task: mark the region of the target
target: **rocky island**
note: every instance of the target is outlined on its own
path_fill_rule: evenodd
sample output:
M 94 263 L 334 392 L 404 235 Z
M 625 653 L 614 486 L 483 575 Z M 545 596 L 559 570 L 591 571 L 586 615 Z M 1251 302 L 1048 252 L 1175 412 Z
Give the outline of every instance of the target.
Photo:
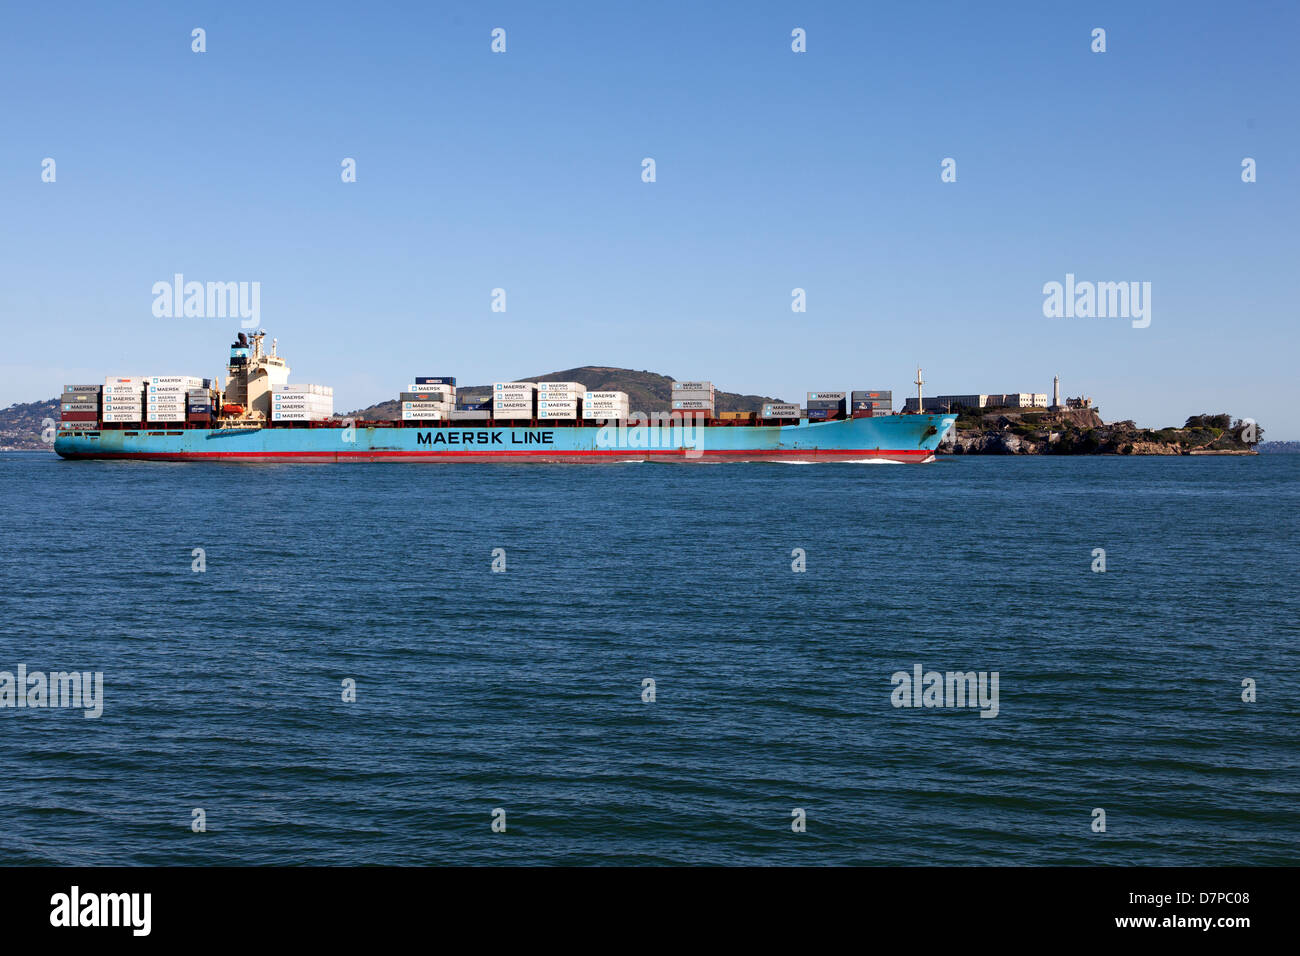
M 1132 420 L 1105 423 L 1095 408 L 1023 409 L 987 408 L 960 410 L 958 422 L 939 447 L 938 454 L 1051 454 L 1074 455 L 1112 454 L 1129 455 L 1252 455 L 1263 435 L 1263 428 L 1253 422 L 1233 419 L 1229 414 L 1202 414 L 1189 417 L 1183 426 L 1158 429 L 1139 428 Z

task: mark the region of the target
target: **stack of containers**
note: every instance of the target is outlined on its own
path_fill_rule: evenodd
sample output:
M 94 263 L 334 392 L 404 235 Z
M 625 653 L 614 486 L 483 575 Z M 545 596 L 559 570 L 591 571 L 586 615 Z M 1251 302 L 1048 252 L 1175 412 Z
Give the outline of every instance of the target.
M 64 385 L 60 401 L 60 430 L 93 430 L 98 427 L 102 386 L 96 385 Z
M 492 417 L 491 395 L 475 395 L 458 393 L 451 416 L 452 421 L 486 421 Z
M 580 403 L 587 389 L 579 382 L 542 382 L 537 384 L 537 418 L 542 419 L 575 421 L 580 418 Z
M 102 420 L 106 423 L 139 423 L 143 421 L 144 409 L 145 379 L 140 377 L 107 377 L 102 391 Z
M 769 420 L 798 420 L 801 416 L 801 409 L 798 404 L 788 403 L 763 403 L 759 415 L 760 419 Z
M 399 396 L 402 421 L 449 420 L 454 407 L 456 390 L 454 377 L 441 377 L 419 376 Z
M 190 390 L 204 387 L 210 383 L 201 378 L 186 376 L 152 376 L 145 379 L 146 404 L 146 421 L 151 422 L 164 423 L 185 422 L 187 417 L 187 395 Z
M 715 410 L 715 390 L 711 382 L 673 382 L 671 393 L 671 408 L 673 412 L 713 417 Z
M 842 390 L 833 392 L 807 392 L 807 417 L 809 421 L 822 421 L 840 419 L 846 416 L 848 394 Z
M 584 420 L 624 420 L 630 418 L 630 402 L 626 393 L 619 391 L 585 391 L 582 395 L 582 416 Z
M 497 420 L 530 419 L 536 418 L 537 384 L 528 382 L 494 382 L 492 402 L 492 417 Z
M 892 392 L 888 390 L 853 390 L 850 397 L 850 406 L 853 418 L 886 416 L 892 414 Z
M 187 405 L 186 421 L 192 424 L 201 425 L 211 425 L 214 417 L 215 405 L 214 391 L 209 387 L 189 389 L 186 394 Z
M 332 387 L 312 384 L 274 385 L 271 390 L 271 421 L 316 421 L 329 419 L 333 413 Z

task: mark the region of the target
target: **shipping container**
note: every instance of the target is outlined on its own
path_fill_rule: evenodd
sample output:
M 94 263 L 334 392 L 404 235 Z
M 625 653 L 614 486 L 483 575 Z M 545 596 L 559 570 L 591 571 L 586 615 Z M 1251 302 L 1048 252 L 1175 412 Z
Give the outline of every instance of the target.
M 99 417 L 98 411 L 65 411 L 60 413 L 60 420 L 65 421 L 83 422 L 90 421 L 97 421 Z
M 332 387 L 323 385 L 304 383 L 297 384 L 281 384 L 272 386 L 271 390 L 272 394 L 307 394 L 332 397 L 333 393 Z
M 855 401 L 878 400 L 888 402 L 892 402 L 892 391 L 888 390 L 852 390 L 850 398 Z
M 845 401 L 848 397 L 846 392 L 842 391 L 823 391 L 821 392 L 807 392 L 807 399 L 809 402 L 818 401 Z
M 801 417 L 801 410 L 799 405 L 791 403 L 766 403 L 762 405 L 760 413 L 763 418 L 797 418 Z
M 87 393 L 89 392 L 98 393 L 103 390 L 103 386 L 95 384 L 85 384 L 75 385 L 65 385 L 61 388 L 64 392 L 81 393 Z
M 457 381 L 455 377 L 445 376 L 416 376 L 413 381 L 418 385 L 424 387 L 431 385 L 440 385 L 455 386 Z
M 399 393 L 399 401 L 406 402 L 442 402 L 451 403 L 454 401 L 454 397 L 448 393 L 440 391 L 419 391 L 409 392 Z
M 537 384 L 529 382 L 498 382 L 493 385 L 494 394 L 498 394 L 504 392 L 523 392 L 529 393 L 537 391 Z
M 711 392 L 715 390 L 712 382 L 704 381 L 702 382 L 672 382 L 672 391 L 706 391 Z
M 95 402 L 70 402 L 61 404 L 61 410 L 67 412 L 95 412 L 99 411 L 99 403 Z
M 468 409 L 458 409 L 453 410 L 450 414 L 451 421 L 486 421 L 491 418 L 491 414 L 488 410 Z
M 714 405 L 713 401 L 699 400 L 674 400 L 671 404 L 673 410 L 692 411 L 713 411 Z
M 587 390 L 583 384 L 575 382 L 541 382 L 536 384 L 538 392 L 570 392 L 585 393 Z

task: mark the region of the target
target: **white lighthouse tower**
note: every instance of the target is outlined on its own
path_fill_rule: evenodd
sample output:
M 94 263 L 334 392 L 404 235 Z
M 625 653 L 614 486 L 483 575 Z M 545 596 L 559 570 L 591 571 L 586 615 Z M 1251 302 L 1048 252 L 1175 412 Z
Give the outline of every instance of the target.
M 1053 386 L 1053 393 L 1052 408 L 1057 410 L 1060 406 L 1060 398 L 1059 375 L 1054 377 Z

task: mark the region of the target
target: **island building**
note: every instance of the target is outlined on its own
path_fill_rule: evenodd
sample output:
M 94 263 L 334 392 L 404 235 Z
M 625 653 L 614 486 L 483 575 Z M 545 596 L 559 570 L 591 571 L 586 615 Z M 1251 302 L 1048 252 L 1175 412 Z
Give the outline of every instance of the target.
M 1045 409 L 1049 407 L 1047 393 L 998 393 L 984 394 L 955 394 L 908 398 L 905 402 L 904 413 L 918 413 L 947 412 L 959 407 L 972 408 L 990 408 Z

